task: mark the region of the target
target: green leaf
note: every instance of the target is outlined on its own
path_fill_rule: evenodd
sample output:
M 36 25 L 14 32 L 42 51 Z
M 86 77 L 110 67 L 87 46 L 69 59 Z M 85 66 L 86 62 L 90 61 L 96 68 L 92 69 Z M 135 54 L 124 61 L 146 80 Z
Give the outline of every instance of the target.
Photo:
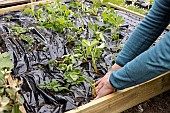
M 75 81 L 80 77 L 77 75 L 72 75 L 71 73 L 70 77 L 71 77 L 73 81 Z
M 67 67 L 66 71 L 71 71 L 73 67 L 73 64 L 69 64 Z
M 56 92 L 59 92 L 58 88 L 54 88 L 52 89 Z
M 29 8 L 25 8 L 23 12 L 21 13 L 24 14 L 29 14 L 33 11 Z
M 12 109 L 12 113 L 21 113 L 21 111 L 19 109 L 19 105 L 18 104 L 14 104 L 13 108 Z
M 17 99 L 19 100 L 19 103 L 24 104 L 24 99 L 21 95 L 17 95 Z
M 78 73 L 76 74 L 81 74 L 81 70 L 78 68 L 74 69 L 74 72 Z
M 3 80 L 0 79 L 0 87 L 3 87 Z
M 79 53 L 78 54 L 74 54 L 74 57 L 81 58 L 83 55 Z
M 58 87 L 58 90 L 61 91 L 67 89 L 66 87 Z
M 52 24 L 46 24 L 45 26 L 46 28 L 50 28 L 54 25 Z
M 4 93 L 4 88 L 0 88 L 0 95 Z
M 4 90 L 9 94 L 9 95 L 11 99 L 15 99 L 15 93 L 16 93 L 12 88 L 8 88 Z
M 1 54 L 0 52 L 0 69 L 7 68 L 10 70 L 13 69 L 13 65 L 14 66 L 10 58 L 10 55 L 6 52 Z
M 89 48 L 86 48 L 86 56 L 89 56 L 91 52 L 91 47 L 87 47 Z
M 90 41 L 85 39 L 83 39 L 82 42 L 82 46 L 87 47 L 91 46 L 90 45 Z
M 102 2 L 109 2 L 111 0 L 102 0 Z
M 31 36 L 30 38 L 22 37 L 22 40 L 26 41 L 30 46 L 34 41 L 34 40 Z
M 99 58 L 100 58 L 100 57 L 102 54 L 102 50 L 98 48 L 96 48 L 94 55 L 94 57 Z
M 105 47 L 105 43 L 102 43 L 101 45 L 96 48 L 98 48 L 103 49 Z
M 4 75 L 1 71 L 0 69 L 0 79 L 4 79 Z
M 35 16 L 34 10 L 34 6 L 32 4 L 31 8 L 25 8 L 23 12 L 21 13 L 24 14 L 31 14 L 31 16 Z
M 90 47 L 92 48 L 98 44 L 100 42 L 96 40 L 93 40 L 91 43 Z
M 81 76 L 80 76 L 78 80 L 79 82 L 83 82 L 87 79 L 85 77 Z
M 65 11 L 67 10 L 67 7 L 65 5 L 60 8 Z
M 57 69 L 62 71 L 66 69 L 67 67 L 67 65 L 65 64 L 59 64 L 59 67 L 58 65 Z
M 100 33 L 99 36 L 100 38 L 103 42 L 106 41 L 102 33 Z

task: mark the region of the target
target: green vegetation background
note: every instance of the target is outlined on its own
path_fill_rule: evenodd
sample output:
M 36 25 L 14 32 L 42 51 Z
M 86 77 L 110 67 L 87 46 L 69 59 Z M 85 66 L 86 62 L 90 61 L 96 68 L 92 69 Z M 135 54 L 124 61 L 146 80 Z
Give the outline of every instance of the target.
M 126 8 L 135 12 L 137 12 L 141 14 L 145 14 L 149 11 L 147 9 L 143 9 L 136 6 L 128 5 L 128 7 L 125 3 L 125 0 L 110 0 L 108 1 L 112 3 L 120 6 Z M 154 0 L 150 0 L 151 4 L 152 4 Z

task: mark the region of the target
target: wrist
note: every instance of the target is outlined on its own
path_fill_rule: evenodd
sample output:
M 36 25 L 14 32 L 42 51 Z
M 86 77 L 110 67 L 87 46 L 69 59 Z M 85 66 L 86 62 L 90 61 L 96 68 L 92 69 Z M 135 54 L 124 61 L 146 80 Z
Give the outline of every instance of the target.
M 122 67 L 115 63 L 111 68 L 110 70 L 111 72 L 119 69 L 122 68 Z

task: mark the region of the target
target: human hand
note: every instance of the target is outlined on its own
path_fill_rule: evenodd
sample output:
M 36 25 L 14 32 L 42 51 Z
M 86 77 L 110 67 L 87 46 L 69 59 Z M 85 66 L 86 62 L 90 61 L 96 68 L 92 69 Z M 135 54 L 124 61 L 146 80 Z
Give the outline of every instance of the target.
M 99 89 L 97 91 L 97 95 L 95 99 L 93 100 L 95 100 L 102 97 L 107 95 L 113 92 L 114 92 L 115 88 L 110 84 L 109 78 L 102 84 L 103 86 Z
M 110 75 L 112 72 L 121 68 L 122 67 L 116 64 L 114 64 L 111 69 L 103 78 L 96 82 L 97 87 L 96 88 L 97 95 L 95 99 L 95 100 L 99 98 L 109 94 L 113 92 L 114 90 L 113 86 L 111 85 L 109 81 Z

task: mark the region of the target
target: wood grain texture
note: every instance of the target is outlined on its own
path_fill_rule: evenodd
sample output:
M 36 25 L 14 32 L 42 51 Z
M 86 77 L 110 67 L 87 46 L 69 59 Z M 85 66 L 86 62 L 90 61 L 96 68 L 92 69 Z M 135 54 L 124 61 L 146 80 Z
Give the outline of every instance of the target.
M 34 2 L 20 5 L 8 7 L 9 8 L 0 8 L 0 14 L 4 14 L 9 12 L 22 10 L 28 7 L 31 7 L 33 5 L 45 4 L 51 2 L 49 0 L 45 0 L 45 1 Z
M 29 0 L 6 0 L 8 1 L 4 0 L 6 1 L 0 1 L 0 7 L 5 7 L 19 4 L 29 3 L 31 1 Z
M 79 107 L 73 110 L 66 112 L 67 113 L 119 113 L 132 107 L 153 97 L 154 97 L 168 90 L 170 90 L 170 72 L 168 72 L 158 77 L 144 83 L 137 85 L 133 87 L 128 88 L 124 90 L 119 91 L 101 98 L 97 100 L 95 100 L 85 105 Z

